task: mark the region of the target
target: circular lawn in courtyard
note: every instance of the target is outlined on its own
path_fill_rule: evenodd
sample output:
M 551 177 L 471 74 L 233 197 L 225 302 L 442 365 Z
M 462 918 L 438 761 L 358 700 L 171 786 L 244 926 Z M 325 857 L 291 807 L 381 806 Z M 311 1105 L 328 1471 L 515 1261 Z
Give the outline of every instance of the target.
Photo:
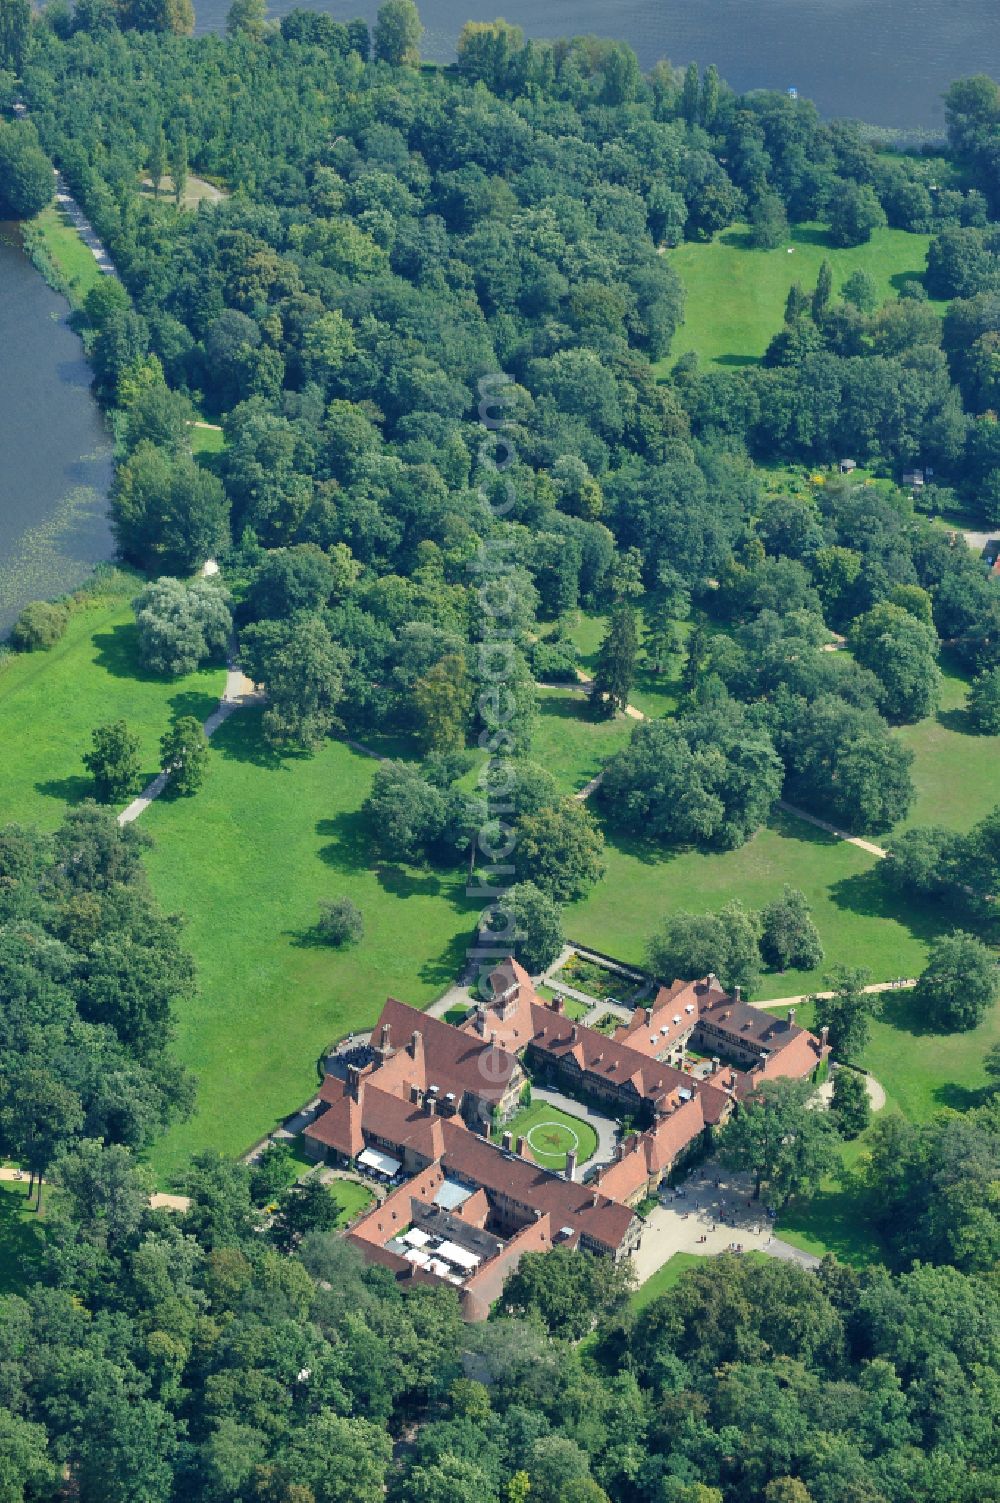
M 506 1131 L 511 1133 L 515 1143 L 518 1137 L 523 1137 L 530 1157 L 542 1167 L 558 1171 L 564 1170 L 568 1151 L 576 1151 L 578 1166 L 586 1163 L 595 1153 L 598 1141 L 596 1132 L 587 1122 L 541 1101 L 520 1110 L 512 1119 L 501 1127 L 495 1137 L 498 1142 Z

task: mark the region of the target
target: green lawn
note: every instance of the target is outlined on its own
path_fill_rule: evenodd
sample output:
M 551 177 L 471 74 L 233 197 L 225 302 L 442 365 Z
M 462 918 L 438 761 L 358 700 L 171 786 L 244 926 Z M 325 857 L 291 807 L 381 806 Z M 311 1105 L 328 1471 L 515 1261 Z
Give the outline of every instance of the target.
M 597 1134 L 589 1124 L 580 1118 L 568 1114 L 544 1102 L 534 1102 L 516 1113 L 494 1136 L 498 1142 L 502 1134 L 509 1131 L 514 1137 L 523 1136 L 532 1158 L 542 1167 L 560 1171 L 565 1168 L 567 1152 L 576 1149 L 578 1165 L 582 1165 L 592 1157 L 597 1147 Z
M 223 431 L 219 427 L 199 425 L 193 422 L 190 428 L 190 444 L 193 455 L 221 453 L 225 447 L 225 440 Z
M 638 1313 L 654 1300 L 673 1288 L 686 1270 L 703 1262 L 702 1256 L 683 1252 L 676 1252 L 661 1267 L 632 1294 L 630 1303 L 634 1312 Z
M 924 964 L 930 939 L 951 926 L 947 912 L 906 906 L 885 891 L 876 871 L 877 858 L 777 810 L 766 827 L 741 849 L 724 853 L 674 852 L 606 828 L 606 878 L 583 900 L 566 909 L 565 927 L 570 940 L 595 947 L 627 963 L 642 966 L 649 938 L 667 912 L 718 908 L 734 896 L 756 909 L 780 894 L 784 882 L 805 891 L 827 953 L 821 966 L 812 972 L 766 973 L 758 995 L 764 999 L 799 994 L 821 987 L 824 974 L 835 964 L 868 965 L 875 979 L 917 974 Z
M 337 1179 L 330 1183 L 330 1190 L 340 1209 L 337 1226 L 345 1226 L 370 1205 L 374 1197 L 372 1191 L 365 1185 L 357 1181 L 341 1179 Z
M 153 804 L 142 822 L 157 844 L 146 860 L 154 888 L 166 907 L 190 915 L 185 941 L 198 963 L 201 995 L 179 1011 L 177 1053 L 200 1080 L 195 1117 L 167 1133 L 151 1157 L 164 1183 L 193 1151 L 209 1146 L 238 1153 L 306 1099 L 317 1085 L 316 1058 L 336 1036 L 371 1024 L 388 993 L 419 1006 L 430 1002 L 460 972 L 479 906 L 466 896 L 464 871 L 420 871 L 373 863 L 359 808 L 368 791 L 376 763 L 332 741 L 313 758 L 274 759 L 261 739 L 259 711 L 246 711 L 230 717 L 213 739 L 208 778 L 196 798 Z M 365 917 L 365 934 L 359 945 L 340 951 L 314 942 L 319 899 L 347 894 Z
M 843 1143 L 840 1152 L 840 1165 L 835 1173 L 824 1178 L 817 1193 L 805 1203 L 794 1203 L 782 1211 L 775 1224 L 776 1235 L 795 1246 L 819 1256 L 832 1251 L 840 1261 L 857 1266 L 885 1260 L 885 1253 L 880 1239 L 870 1224 L 868 1209 L 868 1193 L 860 1180 L 858 1164 L 865 1151 L 864 1138 Z
M 809 291 L 815 286 L 821 261 L 828 258 L 833 268 L 835 295 L 854 269 L 865 269 L 877 278 L 883 298 L 893 297 L 903 279 L 919 277 L 925 268 L 929 237 L 892 229 L 877 230 L 867 245 L 845 249 L 829 246 L 825 228 L 815 223 L 793 227 L 787 242 L 774 251 L 750 249 L 745 226 L 731 227 L 707 244 L 686 243 L 667 253 L 671 263 L 680 276 L 686 292 L 685 321 L 675 335 L 668 358 L 661 363 L 665 370 L 683 354 L 694 350 L 703 361 L 729 366 L 753 363 L 762 357 L 772 337 L 782 326 L 785 301 L 792 283 L 798 281 Z
M 943 665 L 941 704 L 937 714 L 912 726 L 903 727 L 895 734 L 916 752 L 912 772 L 917 794 L 914 806 L 901 828 L 922 824 L 939 824 L 966 831 L 1000 803 L 1000 737 L 975 734 L 968 722 L 965 709 L 969 682 L 945 661 Z
M 0 1181 L 0 1295 L 21 1292 L 39 1276 L 41 1254 L 43 1208 L 42 1219 L 28 1206 L 26 1196 L 27 1182 L 4 1181 Z
M 52 204 L 41 212 L 27 227 L 26 238 L 33 254 L 49 273 L 49 280 L 56 282 L 74 307 L 81 306 L 88 292 L 103 276 L 93 255 L 80 238 L 76 230 L 63 210 Z
M 607 721 L 592 718 L 587 697 L 579 691 L 552 688 L 540 690 L 538 694 L 538 713 L 532 743 L 532 758 L 552 773 L 561 791 L 568 795 L 575 793 L 600 771 L 607 759 L 629 742 L 634 724 L 627 716 L 619 715 Z
M 159 769 L 159 738 L 176 717 L 192 714 L 204 720 L 216 706 L 226 678 L 223 667 L 209 668 L 175 681 L 145 672 L 138 663 L 136 631 L 130 601 L 141 581 L 121 575 L 106 593 L 95 594 L 73 612 L 64 637 L 49 651 L 16 655 L 0 675 L 0 743 L 4 748 L 4 774 L 0 782 L 0 822 L 14 820 L 55 827 L 67 807 L 90 794 L 92 785 L 81 761 L 95 726 L 122 717 L 141 740 L 144 775 L 153 776 Z

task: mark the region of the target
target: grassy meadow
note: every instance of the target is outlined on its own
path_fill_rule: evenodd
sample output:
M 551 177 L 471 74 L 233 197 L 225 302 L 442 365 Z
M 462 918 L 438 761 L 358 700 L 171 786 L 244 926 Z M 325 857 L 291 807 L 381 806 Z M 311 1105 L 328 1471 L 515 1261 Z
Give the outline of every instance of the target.
M 214 736 L 206 784 L 194 799 L 157 802 L 142 818 L 156 845 L 146 862 L 154 888 L 165 907 L 188 914 L 185 942 L 197 960 L 201 995 L 179 1009 L 176 1054 L 199 1078 L 195 1117 L 167 1133 L 151 1157 L 163 1180 L 179 1170 L 190 1153 L 207 1146 L 238 1153 L 306 1100 L 318 1083 L 317 1062 L 321 1052 L 336 1036 L 371 1025 L 388 993 L 420 1007 L 439 995 L 461 970 L 479 905 L 466 896 L 464 871 L 419 870 L 378 864 L 369 850 L 360 811 L 377 764 L 338 742 L 330 742 L 313 758 L 275 758 L 262 741 L 259 710 L 233 715 Z M 358 945 L 339 951 L 316 941 L 319 900 L 348 894 L 363 913 L 366 934 Z
M 142 581 L 122 572 L 88 595 L 81 596 L 62 639 L 49 651 L 14 655 L 0 673 L 0 742 L 4 747 L 4 775 L 0 782 L 0 822 L 11 820 L 55 828 L 67 807 L 90 795 L 93 784 L 81 761 L 95 726 L 123 717 L 141 740 L 144 774 L 152 778 L 159 769 L 159 739 L 172 721 L 185 714 L 205 719 L 217 705 L 226 678 L 221 664 L 173 681 L 147 672 L 139 664 L 137 636 L 131 602 Z
M 867 244 L 845 249 L 830 246 L 824 226 L 812 223 L 792 227 L 787 241 L 775 250 L 753 250 L 745 226 L 730 227 L 707 244 L 685 243 L 667 253 L 682 281 L 686 292 L 685 320 L 675 336 L 669 356 L 661 363 L 665 371 L 683 354 L 694 351 L 702 361 L 728 367 L 758 362 L 782 324 L 786 296 L 794 281 L 811 291 L 824 258 L 832 262 L 835 296 L 853 271 L 863 269 L 875 276 L 884 299 L 894 296 L 903 280 L 922 276 L 930 237 L 887 228 L 875 232 Z

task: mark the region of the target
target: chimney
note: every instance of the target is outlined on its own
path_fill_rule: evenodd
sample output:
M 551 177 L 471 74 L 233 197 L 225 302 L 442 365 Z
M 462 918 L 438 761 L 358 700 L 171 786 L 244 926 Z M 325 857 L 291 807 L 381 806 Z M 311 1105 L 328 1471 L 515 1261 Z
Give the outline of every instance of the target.
M 424 1108 L 427 1115 L 431 1117 L 435 1117 L 437 1110 L 437 1101 L 435 1097 L 428 1092 L 424 1097 Z
M 796 1008 L 793 1006 L 788 1008 L 788 1025 L 790 1029 L 795 1025 Z
M 485 1036 L 486 1030 L 486 1009 L 484 1005 L 480 1004 L 477 1010 L 476 1019 L 476 1030 L 481 1036 Z
M 734 1000 L 738 1003 L 742 1001 L 741 992 L 742 990 L 741 985 L 735 985 L 733 991 Z
M 411 1035 L 410 1048 L 409 1052 L 415 1061 L 420 1058 L 422 1049 L 422 1037 L 419 1030 L 414 1030 Z
M 828 1045 L 828 1041 L 829 1029 L 828 1025 L 823 1025 L 820 1030 L 820 1037 L 821 1047 L 825 1049 Z
M 578 1036 L 578 1030 L 576 1024 L 574 1023 L 571 1028 L 570 1035 L 570 1043 L 576 1043 Z
M 511 1131 L 505 1131 L 502 1136 L 502 1147 L 505 1152 L 512 1152 L 513 1137 Z
M 347 1068 L 347 1081 L 348 1091 L 351 1097 L 356 1101 L 360 1101 L 360 1086 L 361 1072 L 359 1067 L 355 1064 L 349 1064 Z
M 708 985 L 710 990 L 717 982 L 717 975 L 713 972 L 709 972 L 706 979 Z
M 564 1173 L 566 1180 L 571 1181 L 575 1179 L 577 1164 L 577 1154 L 575 1150 L 569 1150 L 566 1155 L 565 1169 Z
M 420 1100 L 420 1092 L 418 1086 L 415 1084 L 411 1083 L 410 1088 L 410 1100 L 412 1104 L 418 1104 Z
M 515 1146 L 515 1151 L 518 1156 L 522 1157 L 524 1153 L 524 1137 L 520 1135 L 516 1137 Z
M 559 1015 L 563 1014 L 565 1009 L 565 1000 L 563 996 L 559 994 L 555 994 L 549 1001 L 549 1008 Z
M 761 1070 L 765 1069 L 768 1059 L 767 1052 L 762 1050 L 759 1054 L 758 1059 L 758 1065 Z
M 592 1194 L 592 1198 L 591 1203 L 592 1208 L 596 1208 L 598 1204 L 599 1196 L 599 1192 L 595 1189 Z
M 624 1156 L 624 1145 L 620 1143 L 615 1147 L 615 1161 L 620 1162 Z
M 718 1073 L 721 1067 L 721 1060 L 719 1056 L 713 1056 L 711 1059 L 711 1072 L 713 1076 Z
M 391 1053 L 390 1036 L 390 1025 L 386 1022 L 381 1030 L 378 1048 L 378 1052 L 383 1062 L 388 1058 Z

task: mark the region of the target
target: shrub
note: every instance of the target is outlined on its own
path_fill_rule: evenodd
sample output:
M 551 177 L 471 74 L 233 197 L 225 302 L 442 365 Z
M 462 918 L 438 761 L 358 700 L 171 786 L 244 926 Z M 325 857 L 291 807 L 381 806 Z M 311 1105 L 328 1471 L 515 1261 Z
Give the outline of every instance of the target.
M 364 929 L 363 917 L 360 911 L 350 899 L 343 897 L 330 901 L 321 903 L 318 929 L 323 939 L 328 943 L 338 947 L 359 942 L 363 935 Z
M 50 649 L 64 635 L 70 612 L 66 606 L 42 601 L 36 601 L 28 604 L 21 612 L 11 632 L 11 642 L 18 651 L 25 652 Z
M 575 649 L 569 641 L 550 642 L 539 639 L 531 649 L 531 666 L 536 679 L 543 682 L 576 682 L 577 678 L 576 664 L 577 654 Z
M 228 594 L 222 586 L 204 578 L 188 583 L 172 577 L 162 577 L 149 585 L 134 601 L 140 656 L 144 666 L 154 672 L 177 676 L 192 672 L 204 661 L 224 653 L 232 628 Z

